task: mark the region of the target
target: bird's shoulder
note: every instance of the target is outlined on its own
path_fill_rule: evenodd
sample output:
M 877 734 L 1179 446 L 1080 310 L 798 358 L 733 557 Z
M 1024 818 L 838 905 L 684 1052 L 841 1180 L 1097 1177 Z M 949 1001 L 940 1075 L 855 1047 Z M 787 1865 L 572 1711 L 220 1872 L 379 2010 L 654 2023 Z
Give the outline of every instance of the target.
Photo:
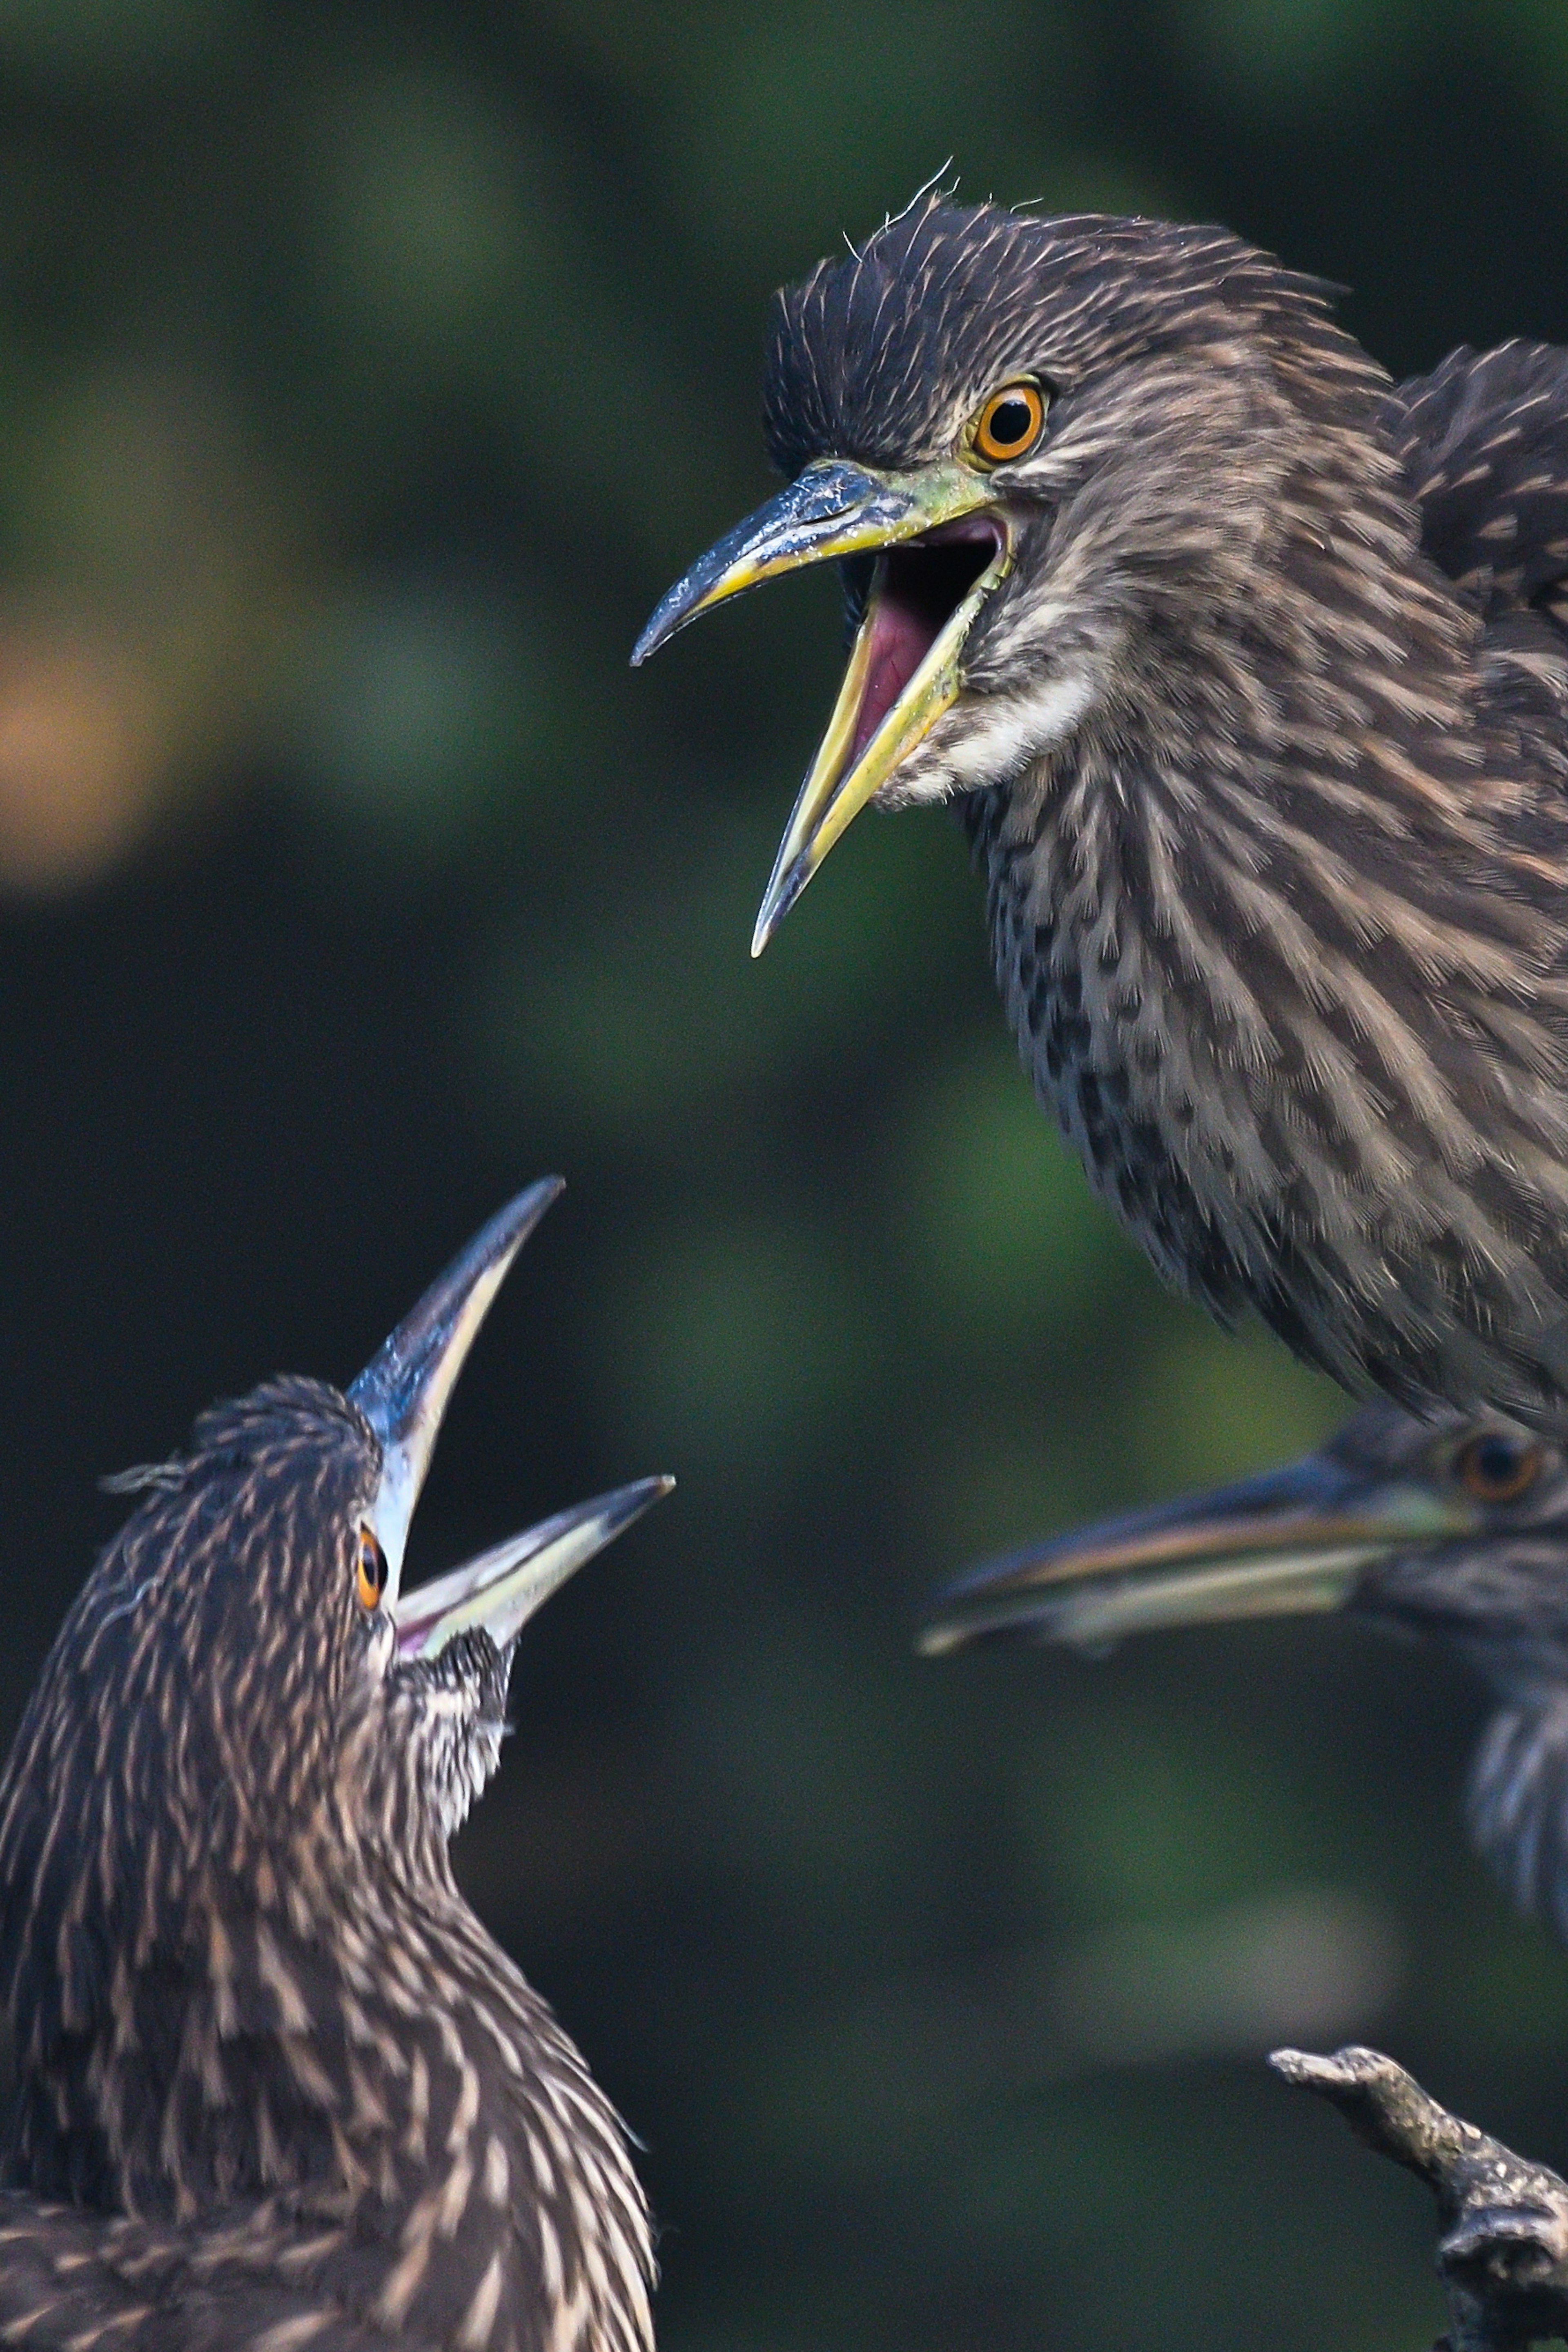
M 204 2352 L 209 2345 L 281 2352 L 308 2344 L 327 2352 L 466 2346 L 478 2352 L 647 2352 L 652 2263 L 647 2212 L 616 2116 L 543 2001 L 454 1900 L 447 1936 L 416 1941 L 383 1916 L 380 1942 L 419 1988 L 388 1967 L 385 2003 L 361 1996 L 346 2010 L 279 1922 L 270 1964 L 291 2011 L 314 2021 L 313 2038 L 268 2033 L 267 2014 L 237 2002 L 226 2040 L 192 2009 L 180 2039 L 195 2072 L 157 2101 L 139 2077 L 110 2085 L 110 2104 L 123 2116 L 145 2106 L 156 2139 L 197 2103 L 203 2162 L 187 2147 L 174 2175 L 142 2165 L 143 2189 L 200 2204 L 201 2218 L 184 2224 L 66 2204 L 58 2189 L 94 2168 L 72 2164 L 75 2134 L 25 2189 L 0 2195 L 0 2333 L 53 2351 L 103 2340 L 136 2352 Z M 270 2190 L 224 2196 L 224 2170 Z M 286 2150 L 300 2158 L 276 2187 Z
M 1521 340 L 1482 352 L 1460 346 L 1430 373 L 1393 387 L 1384 404 L 1383 423 L 1419 509 L 1423 551 L 1488 623 L 1531 607 L 1561 628 L 1568 619 L 1568 596 L 1558 603 L 1568 579 L 1568 349 Z
M 355 2313 L 349 2299 L 331 2290 L 321 2274 L 340 2236 L 329 2227 L 305 2231 L 268 2204 L 237 2209 L 217 2221 L 186 2227 L 106 2216 L 10 2192 L 0 2196 L 0 2341 L 23 2341 L 43 2352 L 63 2352 L 66 2347 L 112 2344 L 122 2352 L 289 2352 L 309 2345 L 316 2352 L 384 2352 L 395 2338 Z M 395 2341 L 413 2352 L 439 2352 L 436 2341 L 400 2332 Z

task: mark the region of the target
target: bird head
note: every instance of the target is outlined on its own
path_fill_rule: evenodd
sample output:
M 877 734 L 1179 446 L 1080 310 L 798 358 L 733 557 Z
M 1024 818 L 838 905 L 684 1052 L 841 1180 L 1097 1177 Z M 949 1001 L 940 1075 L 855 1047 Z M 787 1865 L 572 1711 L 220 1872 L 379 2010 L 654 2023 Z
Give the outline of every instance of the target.
M 62 2032 L 95 2031 L 120 1971 L 171 1965 L 185 1983 L 195 1936 L 203 1972 L 258 1970 L 256 1952 L 235 1957 L 251 1917 L 302 1906 L 324 1933 L 342 1890 L 368 1881 L 445 1887 L 447 1841 L 497 1765 L 515 1641 L 539 1603 L 672 1485 L 650 1478 L 561 1513 L 413 1591 L 402 1583 L 405 1538 L 452 1386 L 486 1310 L 521 1244 L 562 1188 L 547 1179 L 504 1208 L 452 1263 L 344 1393 L 309 1380 L 279 1380 L 201 1417 L 186 1454 L 111 1482 L 142 1498 L 74 1603 L 43 1670 L 0 1784 L 0 1970 L 18 2033 L 40 2051 Z M 230 1938 L 231 1958 L 217 1969 L 213 1935 Z
M 1568 1464 L 1556 1445 L 1498 1416 L 1468 1417 L 1448 1409 L 1422 1421 L 1381 1400 L 1363 1407 L 1323 1448 L 1286 1467 L 1198 1496 L 1115 1518 L 987 1564 L 951 1589 L 920 1640 L 927 1654 L 944 1654 L 979 1638 L 1017 1635 L 1096 1651 L 1141 1630 L 1341 1610 L 1459 1646 L 1508 1696 L 1563 1685 L 1568 1672 Z
M 1336 459 L 1324 427 L 1368 427 L 1387 380 L 1328 316 L 1328 290 L 1220 230 L 1093 215 L 1040 220 L 988 205 L 963 208 L 931 195 L 776 299 L 763 395 L 767 440 L 790 486 L 716 544 L 664 598 L 633 655 L 638 663 L 700 612 L 780 572 L 834 558 L 843 566 L 853 639 L 843 688 L 780 849 L 752 940 L 756 954 L 858 810 L 941 800 L 1013 779 L 1087 727 L 1112 739 L 1150 696 L 1191 697 L 1194 625 L 1214 614 L 1247 628 L 1258 576 L 1268 570 L 1288 482 L 1309 477 L 1331 508 Z

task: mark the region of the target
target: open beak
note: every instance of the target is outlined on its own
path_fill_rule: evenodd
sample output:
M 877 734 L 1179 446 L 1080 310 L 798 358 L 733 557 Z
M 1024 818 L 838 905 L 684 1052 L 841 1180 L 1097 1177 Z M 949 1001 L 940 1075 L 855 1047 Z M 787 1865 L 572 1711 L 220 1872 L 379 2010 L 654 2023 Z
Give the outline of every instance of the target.
M 672 1477 L 653 1476 L 564 1510 L 410 1593 L 396 1611 L 397 1651 L 404 1659 L 437 1654 L 458 1632 L 483 1626 L 501 1651 L 550 1595 L 676 1484 Z
M 1112 1519 L 988 1563 L 951 1588 L 918 1641 L 925 1654 L 943 1654 L 982 1637 L 1015 1635 L 1097 1651 L 1130 1633 L 1157 1628 L 1337 1610 L 1351 1599 L 1363 1570 L 1395 1550 L 1451 1540 L 1476 1529 L 1478 1512 L 1413 1481 L 1388 1481 L 1349 1468 L 1326 1453 L 1205 1495 Z
M 422 1297 L 346 1392 L 381 1442 L 383 1474 L 368 1517 L 389 1566 L 384 1604 L 395 1617 L 400 1655 L 433 1656 L 461 1629 L 483 1625 L 502 1648 L 549 1594 L 673 1486 L 673 1478 L 652 1477 L 562 1512 L 426 1585 L 399 1606 L 401 1574 L 407 1532 L 452 1389 L 487 1311 L 520 1248 L 564 1187 L 561 1179 L 550 1176 L 521 1193 L 489 1223 Z
M 632 654 L 637 666 L 700 613 L 779 573 L 821 561 L 872 553 L 877 557 L 869 594 L 827 730 L 799 793 L 762 904 L 752 942 L 757 956 L 837 840 L 960 695 L 963 644 L 986 597 L 1005 575 L 1012 562 L 1009 532 L 984 477 L 953 460 L 910 473 L 883 473 L 839 459 L 822 459 L 717 543 L 661 601 Z

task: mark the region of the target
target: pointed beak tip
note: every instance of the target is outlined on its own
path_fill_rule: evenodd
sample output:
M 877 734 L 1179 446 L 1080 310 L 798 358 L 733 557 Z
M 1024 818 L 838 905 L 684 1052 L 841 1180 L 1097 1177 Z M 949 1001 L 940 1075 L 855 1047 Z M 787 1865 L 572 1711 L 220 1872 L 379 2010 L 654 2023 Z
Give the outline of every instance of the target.
M 519 1192 L 497 1213 L 442 1279 L 447 1281 L 467 1260 L 471 1282 L 480 1280 L 489 1270 L 499 1265 L 503 1275 L 543 1218 L 566 1190 L 565 1178 L 552 1172 L 536 1180 Z
M 488 1230 L 489 1248 L 483 1248 L 483 1237 L 474 1246 L 479 1258 L 476 1279 L 490 1267 L 500 1267 L 498 1285 L 541 1222 L 567 1189 L 564 1177 L 551 1173 L 528 1185 L 500 1211 Z
M 691 620 L 705 609 L 710 599 L 707 593 L 692 597 L 689 574 L 661 597 L 635 644 L 630 656 L 630 667 L 639 668 Z
M 566 1189 L 566 1180 L 558 1173 L 552 1173 L 539 1179 L 521 1192 L 510 1205 L 510 1211 L 518 1215 L 520 1222 L 525 1218 L 531 1227 L 560 1198 Z
M 345 1391 L 366 1418 L 395 1468 L 396 1506 L 381 1538 L 390 1556 L 398 1555 L 453 1384 L 494 1297 L 525 1242 L 564 1189 L 564 1179 L 552 1173 L 528 1185 L 500 1209 L 437 1277 Z
M 816 871 L 816 863 L 797 855 L 784 863 L 789 849 L 788 839 L 765 890 L 754 927 L 751 947 L 752 960 L 758 960 L 772 942 Z
M 398 1648 L 405 1659 L 436 1654 L 463 1627 L 483 1627 L 500 1645 L 514 1638 L 544 1601 L 675 1487 L 675 1478 L 661 1473 L 553 1515 L 406 1596 L 398 1622 Z
M 920 1629 L 915 1635 L 914 1645 L 916 1654 L 925 1659 L 946 1655 L 962 1645 L 963 1636 L 960 1631 L 949 1624 L 938 1622 Z

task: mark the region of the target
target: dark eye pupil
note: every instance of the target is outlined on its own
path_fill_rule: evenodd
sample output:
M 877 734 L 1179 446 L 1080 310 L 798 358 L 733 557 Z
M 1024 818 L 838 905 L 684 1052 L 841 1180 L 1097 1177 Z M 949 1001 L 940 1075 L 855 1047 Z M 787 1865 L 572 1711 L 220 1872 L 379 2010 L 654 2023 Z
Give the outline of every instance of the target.
M 1517 1475 L 1521 1466 L 1520 1456 L 1516 1448 L 1502 1437 L 1483 1440 L 1477 1450 L 1476 1461 L 1480 1475 L 1486 1483 L 1496 1486 L 1508 1486 Z
M 1020 398 L 1004 400 L 993 412 L 989 427 L 992 439 L 1000 447 L 1010 447 L 1026 439 L 1032 428 L 1033 417 L 1029 405 Z

